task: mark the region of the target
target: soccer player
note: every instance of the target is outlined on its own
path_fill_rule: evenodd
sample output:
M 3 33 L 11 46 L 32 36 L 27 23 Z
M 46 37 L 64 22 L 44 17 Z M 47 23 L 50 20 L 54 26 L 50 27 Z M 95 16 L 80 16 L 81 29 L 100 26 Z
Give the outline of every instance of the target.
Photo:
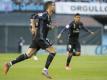
M 38 13 L 33 13 L 35 14 L 31 15 L 30 20 L 30 31 L 32 35 L 32 39 L 34 39 L 37 33 L 38 26 L 39 18 Z M 33 59 L 34 61 L 38 61 L 38 57 L 35 55 L 37 54 L 33 55 Z M 33 29 L 34 28 L 36 29 Z
M 68 55 L 66 63 L 66 70 L 70 70 L 71 69 L 69 65 L 72 57 L 73 55 L 76 56 L 80 56 L 81 50 L 80 41 L 79 43 L 79 38 L 80 30 L 82 29 L 86 31 L 87 32 L 92 33 L 90 34 L 94 35 L 94 32 L 91 31 L 84 27 L 82 22 L 80 20 L 80 14 L 78 13 L 74 15 L 74 22 L 73 20 L 70 24 L 66 25 L 67 26 L 63 29 L 62 30 L 59 34 L 57 38 L 59 39 L 64 31 L 67 29 L 67 31 L 69 31 L 68 35 L 69 33 L 67 48 L 67 53 Z
M 44 12 L 40 14 L 38 14 L 38 23 L 35 24 L 34 19 L 32 19 L 31 24 L 32 28 L 31 29 L 33 36 L 34 34 L 33 38 L 32 43 L 25 54 L 22 54 L 15 59 L 9 62 L 4 65 L 4 69 L 3 69 L 5 74 L 7 74 L 7 73 L 12 65 L 13 65 L 17 63 L 30 58 L 31 56 L 32 58 L 33 53 L 39 51 L 37 50 L 43 49 L 47 51 L 48 53 L 49 51 L 49 55 L 48 55 L 46 63 L 44 68 L 43 69 L 42 74 L 48 78 L 52 78 L 51 77 L 48 73 L 48 69 L 52 61 L 53 60 L 56 53 L 55 49 L 51 46 L 53 45 L 50 45 L 49 41 L 46 40 L 48 33 L 51 27 L 51 17 L 55 10 L 55 4 L 51 1 L 47 1 L 44 6 L 45 8 L 45 12 Z M 36 31 L 36 35 L 35 33 Z

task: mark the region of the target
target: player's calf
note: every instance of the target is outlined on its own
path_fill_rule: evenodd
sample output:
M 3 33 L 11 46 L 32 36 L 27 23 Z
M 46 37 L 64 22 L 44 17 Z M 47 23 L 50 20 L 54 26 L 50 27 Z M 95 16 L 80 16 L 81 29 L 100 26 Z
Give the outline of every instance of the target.
M 4 64 L 3 68 L 4 74 L 7 74 L 11 66 L 17 63 L 29 58 L 26 54 L 21 54 L 21 55 L 16 58 L 16 59 L 9 62 L 5 64 Z
M 69 67 L 69 65 L 71 61 L 72 57 L 72 53 L 68 53 L 66 65 L 66 67 Z
M 45 68 L 48 69 L 50 65 L 56 54 L 57 53 L 50 53 L 47 58 L 46 65 L 45 63 Z
M 56 54 L 55 49 L 52 47 L 50 47 L 46 49 L 49 53 L 49 55 L 48 55 L 46 63 L 44 68 L 42 74 L 49 78 L 50 76 L 46 73 L 48 72 L 44 72 L 49 70 L 48 69 L 50 65 Z
M 52 46 L 46 49 L 49 53 L 48 57 L 47 58 L 46 65 L 45 63 L 45 67 L 47 70 L 50 65 L 56 54 L 55 50 Z

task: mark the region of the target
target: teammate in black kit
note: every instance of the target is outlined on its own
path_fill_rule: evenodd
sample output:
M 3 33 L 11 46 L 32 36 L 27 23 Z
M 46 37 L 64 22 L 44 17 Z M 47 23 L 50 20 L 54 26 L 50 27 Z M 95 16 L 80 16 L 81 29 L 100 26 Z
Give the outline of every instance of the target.
M 82 22 L 80 22 L 80 13 L 79 15 L 78 13 L 74 15 L 74 21 L 72 21 L 69 25 L 65 25 L 67 26 L 62 30 L 58 36 L 58 38 L 60 38 L 62 33 L 67 29 L 68 29 L 69 33 L 69 38 L 68 36 L 69 40 L 68 38 L 67 51 L 68 56 L 67 59 L 66 66 L 66 70 L 70 70 L 71 68 L 69 66 L 71 59 L 73 55 L 76 56 L 80 56 L 81 51 L 81 47 L 79 42 L 79 38 L 80 30 L 82 29 L 86 31 L 87 32 L 92 33 L 90 34 L 94 35 L 94 32 L 92 32 L 86 28 L 84 27 Z
M 46 63 L 44 68 L 42 72 L 42 74 L 48 78 L 52 78 L 51 77 L 48 73 L 48 69 L 56 53 L 55 49 L 51 46 L 53 45 L 50 45 L 49 41 L 46 40 L 49 29 L 50 31 L 51 25 L 51 17 L 55 10 L 55 4 L 51 1 L 47 1 L 49 2 L 46 2 L 44 6 L 45 6 L 45 12 L 38 14 L 34 14 L 31 19 L 31 26 L 32 26 L 30 30 L 31 30 L 33 37 L 32 43 L 25 54 L 22 54 L 14 60 L 13 60 L 9 62 L 4 65 L 4 72 L 6 75 L 11 66 L 17 63 L 30 58 L 31 56 L 32 58 L 33 53 L 38 51 L 39 49 L 43 49 L 49 52 L 49 55 L 48 55 Z

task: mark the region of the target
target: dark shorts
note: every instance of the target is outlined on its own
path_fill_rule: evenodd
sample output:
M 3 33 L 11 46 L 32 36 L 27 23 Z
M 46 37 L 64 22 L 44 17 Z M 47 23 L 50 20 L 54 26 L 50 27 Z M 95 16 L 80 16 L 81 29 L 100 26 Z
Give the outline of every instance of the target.
M 67 51 L 71 53 L 76 52 L 81 52 L 81 47 L 79 42 L 74 42 L 76 43 L 68 43 L 67 46 Z
M 37 38 L 33 39 L 31 44 L 29 48 L 35 48 L 39 50 L 40 49 L 45 49 L 51 46 L 50 42 L 48 40 L 42 39 L 35 39 Z

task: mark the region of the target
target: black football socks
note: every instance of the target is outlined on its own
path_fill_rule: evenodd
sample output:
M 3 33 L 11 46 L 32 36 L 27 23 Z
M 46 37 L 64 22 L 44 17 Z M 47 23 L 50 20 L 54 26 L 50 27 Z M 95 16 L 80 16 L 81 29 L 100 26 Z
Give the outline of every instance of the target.
M 72 58 L 72 55 L 69 55 L 67 58 L 66 66 L 70 66 L 69 65 Z
M 47 58 L 46 65 L 45 63 L 45 68 L 48 69 L 56 53 L 50 53 Z
M 30 58 L 26 55 L 28 54 L 22 54 L 19 56 L 14 60 L 9 63 L 11 65 L 13 65 L 24 60 Z

